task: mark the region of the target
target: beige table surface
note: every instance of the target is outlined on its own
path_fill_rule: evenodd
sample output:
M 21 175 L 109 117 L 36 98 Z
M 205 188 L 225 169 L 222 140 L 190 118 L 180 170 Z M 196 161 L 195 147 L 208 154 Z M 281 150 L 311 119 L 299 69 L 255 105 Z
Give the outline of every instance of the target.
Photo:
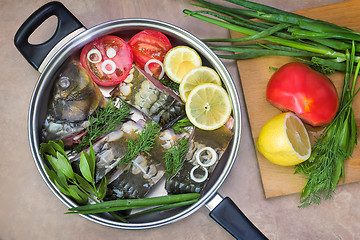
M 154 229 L 137 231 L 113 229 L 96 224 L 76 215 L 64 215 L 66 208 L 47 187 L 37 170 L 30 152 L 27 134 L 27 112 L 32 92 L 39 75 L 20 54 L 13 45 L 13 38 L 18 28 L 30 14 L 47 1 L 0 0 L 0 114 L 1 118 L 0 125 L 0 240 L 25 239 L 185 239 L 233 239 L 230 235 L 208 216 L 208 210 L 204 207 L 190 216 L 173 224 Z M 261 183 L 253 142 L 251 138 L 247 113 L 242 100 L 242 112 L 243 132 L 239 155 L 231 172 L 218 192 L 224 196 L 229 196 L 258 228 L 270 239 L 360 239 L 360 182 L 338 187 L 333 200 L 325 201 L 321 205 L 301 210 L 297 208 L 299 195 L 297 194 L 269 199 L 265 199 Z M 220 28 L 186 16 L 182 12 L 183 8 L 195 9 L 189 0 L 114 0 L 101 1 L 81 0 L 75 1 L 65 0 L 64 5 L 88 28 L 110 20 L 137 17 L 159 19 L 179 26 L 201 38 L 218 37 L 229 37 L 229 32 Z M 342 0 L 255 0 L 264 3 L 290 11 L 338 2 Z M 234 62 L 226 61 L 225 63 L 238 87 L 239 93 L 242 97 L 240 78 Z M 53 26 L 44 24 L 40 34 L 34 40 L 40 39 L 53 30 Z

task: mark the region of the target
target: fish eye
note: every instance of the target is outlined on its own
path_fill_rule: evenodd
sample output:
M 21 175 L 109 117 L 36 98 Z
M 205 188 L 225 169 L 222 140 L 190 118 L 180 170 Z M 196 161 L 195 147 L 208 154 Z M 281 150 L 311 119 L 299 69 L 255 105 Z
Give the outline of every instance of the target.
M 69 87 L 70 85 L 70 81 L 68 77 L 61 77 L 58 84 L 59 84 L 59 86 L 63 89 L 65 89 Z

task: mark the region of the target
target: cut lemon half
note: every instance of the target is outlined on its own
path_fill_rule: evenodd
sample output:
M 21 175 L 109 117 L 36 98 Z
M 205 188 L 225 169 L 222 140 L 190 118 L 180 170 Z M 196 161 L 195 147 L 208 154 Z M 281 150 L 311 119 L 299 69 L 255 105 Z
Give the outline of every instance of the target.
M 191 91 L 185 104 L 185 109 L 188 119 L 197 127 L 204 130 L 213 130 L 219 128 L 225 124 L 230 116 L 231 112 L 231 105 L 229 97 L 227 93 L 224 88 L 215 84 L 211 83 L 206 83 L 200 85 L 196 87 Z
M 202 65 L 202 61 L 201 58 L 195 50 L 189 47 L 185 46 L 178 46 L 169 50 L 166 54 L 164 58 L 164 68 L 165 72 L 170 79 L 177 83 L 180 83 L 184 76 L 191 70 Z
M 183 78 L 181 82 L 179 87 L 179 91 L 181 99 L 185 102 L 187 101 L 187 98 L 190 93 L 192 89 L 201 84 L 206 83 L 213 83 L 217 85 L 221 86 L 221 81 L 219 76 L 216 71 L 208 67 L 203 66 L 201 67 L 195 68 L 189 71 Z
M 259 134 L 259 137 L 256 146 L 259 152 L 263 154 L 265 158 L 275 164 L 283 166 L 292 166 L 305 161 L 310 157 L 311 151 L 311 145 L 307 130 L 301 120 L 292 112 L 286 112 L 278 115 L 268 121 L 262 128 Z

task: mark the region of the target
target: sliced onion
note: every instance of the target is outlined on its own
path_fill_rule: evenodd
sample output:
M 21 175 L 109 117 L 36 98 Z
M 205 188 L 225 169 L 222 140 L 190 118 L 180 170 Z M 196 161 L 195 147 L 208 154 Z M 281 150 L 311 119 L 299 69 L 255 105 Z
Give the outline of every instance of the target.
M 197 165 L 193 167 L 190 172 L 190 178 L 194 181 L 198 183 L 200 183 L 206 180 L 208 176 L 208 172 L 207 169 L 199 165 Z M 205 173 L 204 176 L 203 176 L 200 178 L 195 177 L 194 175 L 194 171 L 198 168 L 201 167 L 202 167 Z
M 204 147 L 196 152 L 196 160 L 198 164 L 204 167 L 209 167 L 215 164 L 217 159 L 217 154 L 215 150 L 213 148 L 209 147 Z M 205 163 L 201 162 L 200 157 L 201 153 L 205 151 L 209 151 L 211 154 L 211 159 Z
M 112 58 L 114 58 L 116 55 L 116 50 L 113 48 L 108 48 L 106 52 L 107 57 Z
M 115 72 L 116 68 L 116 67 L 115 63 L 111 60 L 108 59 L 104 61 L 101 66 L 102 67 L 102 71 L 106 74 L 111 74 Z M 111 70 L 109 70 L 105 67 L 108 65 L 112 66 L 111 67 Z
M 144 71 L 152 76 L 154 74 L 150 71 L 149 66 L 152 63 L 156 63 L 160 65 L 161 67 L 161 73 L 159 75 L 159 79 L 161 79 L 164 75 L 165 72 L 164 71 L 163 63 L 160 61 L 156 59 L 152 59 L 150 60 L 146 63 L 144 67 Z
M 101 61 L 102 60 L 102 56 L 99 50 L 97 49 L 91 49 L 87 54 L 87 58 L 89 62 L 93 63 L 97 63 Z M 98 56 L 98 60 L 94 61 L 89 57 L 93 54 L 94 54 Z

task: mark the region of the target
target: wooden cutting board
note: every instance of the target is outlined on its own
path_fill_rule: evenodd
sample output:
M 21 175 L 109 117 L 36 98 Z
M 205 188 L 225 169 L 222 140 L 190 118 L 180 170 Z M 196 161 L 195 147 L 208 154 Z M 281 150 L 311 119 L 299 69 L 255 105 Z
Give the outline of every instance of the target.
M 238 61 L 238 68 L 240 75 L 243 90 L 254 142 L 257 141 L 261 127 L 270 119 L 281 112 L 275 108 L 265 100 L 266 85 L 274 71 L 269 69 L 269 67 L 278 67 L 295 60 L 291 58 L 275 56 L 270 56 L 247 60 L 242 60 Z M 267 198 L 301 192 L 305 182 L 304 176 L 298 174 L 294 175 L 294 167 L 284 167 L 273 164 L 267 160 L 257 151 L 257 157 L 266 199 Z M 355 0 L 319 7 L 297 11 L 296 13 L 309 17 L 334 23 L 341 26 L 345 26 L 360 32 L 360 1 Z M 345 173 L 346 171 L 345 183 L 355 182 L 360 180 L 360 142 L 358 138 L 359 145 L 355 149 L 351 159 L 346 160 L 345 165 Z M 327 76 L 332 80 L 340 93 L 344 76 L 338 72 Z M 357 124 L 360 128 L 360 96 L 357 96 L 353 104 Z M 307 126 L 310 136 L 315 133 L 316 129 Z M 232 38 L 240 37 L 240 33 L 232 32 Z

